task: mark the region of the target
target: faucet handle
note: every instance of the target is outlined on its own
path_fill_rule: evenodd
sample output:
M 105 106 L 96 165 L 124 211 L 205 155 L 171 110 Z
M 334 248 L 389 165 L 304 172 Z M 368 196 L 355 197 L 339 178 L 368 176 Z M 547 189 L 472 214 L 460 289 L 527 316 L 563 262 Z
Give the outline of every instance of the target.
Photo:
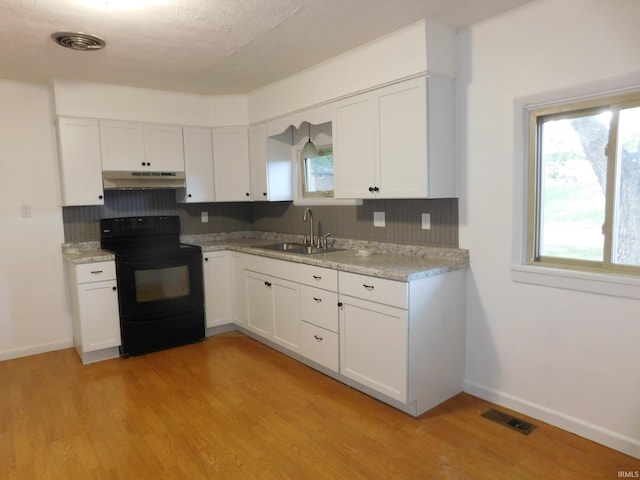
M 318 246 L 321 248 L 327 248 L 328 244 L 327 243 L 327 239 L 331 234 L 332 233 L 327 233 L 322 236 L 323 237 L 318 237 Z

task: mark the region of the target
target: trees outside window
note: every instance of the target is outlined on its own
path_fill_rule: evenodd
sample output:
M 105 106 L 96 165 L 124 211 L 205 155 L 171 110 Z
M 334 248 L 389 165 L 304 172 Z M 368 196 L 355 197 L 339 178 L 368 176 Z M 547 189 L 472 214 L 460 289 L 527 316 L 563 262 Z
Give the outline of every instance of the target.
M 531 112 L 531 126 L 530 181 L 529 262 L 554 266 L 599 269 L 640 273 L 640 93 L 586 103 L 576 104 Z

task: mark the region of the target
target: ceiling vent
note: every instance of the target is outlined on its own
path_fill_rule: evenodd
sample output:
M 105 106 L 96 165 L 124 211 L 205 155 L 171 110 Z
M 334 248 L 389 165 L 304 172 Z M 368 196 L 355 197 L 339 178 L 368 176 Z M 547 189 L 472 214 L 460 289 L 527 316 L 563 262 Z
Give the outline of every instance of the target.
M 61 46 L 75 50 L 82 51 L 92 51 L 102 49 L 107 44 L 103 39 L 97 36 L 78 32 L 57 32 L 52 35 L 52 39 Z

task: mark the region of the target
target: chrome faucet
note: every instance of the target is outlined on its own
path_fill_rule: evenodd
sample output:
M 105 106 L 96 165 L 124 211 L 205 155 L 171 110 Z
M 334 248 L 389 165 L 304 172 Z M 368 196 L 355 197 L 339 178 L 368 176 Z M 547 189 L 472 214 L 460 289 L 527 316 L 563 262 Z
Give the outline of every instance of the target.
M 304 211 L 303 221 L 307 222 L 307 216 L 309 216 L 310 224 L 310 235 L 308 241 L 306 239 L 306 235 L 305 238 L 305 243 L 308 245 L 314 245 L 313 221 L 313 216 L 312 212 L 310 208 L 306 208 L 305 213 Z

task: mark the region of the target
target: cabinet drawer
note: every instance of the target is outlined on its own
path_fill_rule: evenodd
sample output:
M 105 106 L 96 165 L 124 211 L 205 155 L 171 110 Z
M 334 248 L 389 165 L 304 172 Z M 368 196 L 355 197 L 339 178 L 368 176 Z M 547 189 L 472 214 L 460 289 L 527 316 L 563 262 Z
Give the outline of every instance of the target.
M 345 272 L 339 272 L 339 293 L 379 303 L 393 306 L 404 309 L 408 309 L 408 284 L 405 282 L 401 282 Z
M 339 328 L 338 321 L 338 297 L 337 293 L 303 285 L 301 287 L 301 302 L 302 320 L 312 324 L 337 333 Z
M 336 270 L 304 264 L 299 264 L 298 267 L 299 283 L 336 292 L 337 291 L 338 277 Z
M 303 321 L 301 324 L 301 344 L 300 353 L 311 360 L 319 364 L 336 372 L 339 370 L 339 345 L 338 334 L 329 331 Z
M 111 261 L 106 262 L 102 262 L 82 264 L 76 265 L 76 280 L 78 284 L 109 280 L 114 280 L 116 277 L 115 262 Z

